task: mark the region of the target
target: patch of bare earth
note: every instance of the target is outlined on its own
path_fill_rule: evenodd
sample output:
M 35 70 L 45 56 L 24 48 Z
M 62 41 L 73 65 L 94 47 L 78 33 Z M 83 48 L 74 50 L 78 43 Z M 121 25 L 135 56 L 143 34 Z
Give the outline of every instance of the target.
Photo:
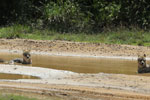
M 8 90 L 13 92 L 36 93 L 40 95 L 49 96 L 55 96 L 60 97 L 66 100 L 121 100 L 150 100 L 150 95 L 149 97 L 150 89 L 150 78 L 145 76 L 126 75 L 116 74 L 105 74 L 101 73 L 99 74 L 76 74 L 68 76 L 64 78 L 51 79 L 31 80 L 8 81 L 0 81 L 0 90 Z M 17 52 L 19 50 L 23 50 L 30 49 L 32 53 L 36 52 L 44 54 L 42 53 L 53 55 L 76 56 L 98 56 L 96 57 L 103 56 L 109 56 L 114 57 L 112 56 L 127 57 L 137 57 L 137 53 L 138 54 L 146 53 L 150 58 L 150 47 L 135 46 L 125 45 L 103 44 L 101 43 L 80 43 L 76 42 L 58 41 L 29 40 L 21 39 L 8 39 L 10 40 L 4 39 L 0 39 L 0 50 L 5 50 Z

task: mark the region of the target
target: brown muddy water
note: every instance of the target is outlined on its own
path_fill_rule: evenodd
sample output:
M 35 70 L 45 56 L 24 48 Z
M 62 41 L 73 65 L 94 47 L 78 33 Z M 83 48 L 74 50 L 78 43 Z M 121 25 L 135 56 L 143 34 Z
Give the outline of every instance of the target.
M 36 77 L 25 75 L 12 74 L 8 74 L 0 73 L 0 79 L 12 79 L 10 80 L 14 79 L 12 80 L 21 79 L 39 79 Z
M 33 66 L 37 66 L 49 68 L 64 70 L 67 70 L 79 73 L 97 73 L 101 72 L 108 73 L 127 74 L 136 74 L 137 68 L 137 62 L 132 60 L 113 59 L 103 58 L 93 58 L 75 57 L 71 57 L 53 56 L 44 56 L 34 55 L 33 57 L 32 55 L 33 61 L 32 67 Z
M 135 60 L 131 60 L 117 59 L 99 58 L 94 58 L 78 57 L 70 57 L 58 56 L 54 56 L 36 55 L 32 55 L 32 66 L 37 66 L 47 68 L 51 68 L 61 70 L 66 70 L 75 72 L 80 73 L 97 73 L 101 72 L 108 73 L 125 74 L 133 75 L 137 74 L 137 61 Z M 22 57 L 22 55 L 15 54 L 11 53 L 0 53 L 0 58 L 6 60 L 10 60 L 15 58 Z

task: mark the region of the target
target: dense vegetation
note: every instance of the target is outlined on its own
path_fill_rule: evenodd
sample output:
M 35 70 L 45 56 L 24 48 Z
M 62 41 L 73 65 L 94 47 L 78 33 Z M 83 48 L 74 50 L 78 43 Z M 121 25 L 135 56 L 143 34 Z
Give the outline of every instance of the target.
M 149 33 L 150 27 L 150 1 L 146 0 L 1 0 L 0 7 L 0 11 L 1 15 L 0 18 L 0 24 L 2 28 L 0 30 L 0 37 L 7 37 L 12 38 L 21 37 L 21 32 L 25 34 L 30 33 L 33 35 L 33 33 L 38 33 L 39 36 L 44 36 L 46 35 L 51 36 L 55 33 L 63 34 L 56 38 L 64 39 L 61 36 L 67 33 L 71 36 L 70 34 L 83 34 L 90 35 L 92 34 L 104 36 L 108 35 L 108 39 L 110 36 L 112 42 L 114 37 L 119 41 L 129 41 L 128 36 L 131 37 L 134 42 L 137 40 L 141 42 L 145 42 L 143 38 Z M 118 32 L 117 34 L 113 32 Z M 143 33 L 146 35 L 144 37 Z M 148 39 L 146 42 L 149 42 Z M 111 32 L 111 34 L 107 34 Z M 10 34 L 3 34 L 8 33 Z M 126 30 L 124 31 L 121 30 Z
M 40 29 L 44 28 L 48 28 L 55 31 L 62 32 L 94 32 L 101 32 L 105 29 L 109 29 L 117 27 L 128 27 L 126 28 L 138 27 L 144 29 L 149 29 L 150 27 L 150 1 L 146 0 L 93 0 L 1 0 L 0 7 L 0 14 L 1 12 L 0 20 L 0 24 L 3 25 L 9 25 L 13 23 L 25 24 L 33 26 Z

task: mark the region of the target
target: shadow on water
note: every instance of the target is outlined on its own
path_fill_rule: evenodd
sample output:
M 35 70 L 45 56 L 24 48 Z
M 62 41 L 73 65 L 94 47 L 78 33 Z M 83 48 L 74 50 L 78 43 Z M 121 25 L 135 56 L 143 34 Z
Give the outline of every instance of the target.
M 72 57 L 54 56 L 36 55 L 32 55 L 32 66 L 37 66 L 46 68 L 50 68 L 62 70 L 66 70 L 81 73 L 97 73 L 101 72 L 108 73 L 127 74 L 132 75 L 134 74 L 135 76 L 137 69 L 137 62 L 136 60 L 132 60 L 116 59 L 98 58 L 92 58 L 76 57 Z M 0 58 L 4 59 L 5 60 L 10 60 L 15 58 L 22 57 L 21 55 L 8 53 L 0 53 Z

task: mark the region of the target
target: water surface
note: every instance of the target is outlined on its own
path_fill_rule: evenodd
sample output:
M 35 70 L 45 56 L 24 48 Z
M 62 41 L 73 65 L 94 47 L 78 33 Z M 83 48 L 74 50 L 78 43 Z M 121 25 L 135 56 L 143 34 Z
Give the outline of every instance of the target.
M 9 79 L 13 80 L 20 79 L 39 79 L 39 78 L 31 76 L 25 75 L 12 74 L 8 74 L 0 73 L 0 79 Z
M 97 73 L 101 72 L 108 73 L 127 74 L 137 74 L 137 62 L 136 60 L 132 60 L 116 59 L 100 58 L 96 58 L 76 57 L 70 57 L 58 56 L 54 56 L 36 55 L 32 55 L 32 66 L 37 66 L 47 68 L 51 68 L 61 70 L 66 70 L 81 73 Z M 7 53 L 0 53 L 0 58 L 7 60 L 10 60 L 15 58 L 22 57 L 22 55 Z

